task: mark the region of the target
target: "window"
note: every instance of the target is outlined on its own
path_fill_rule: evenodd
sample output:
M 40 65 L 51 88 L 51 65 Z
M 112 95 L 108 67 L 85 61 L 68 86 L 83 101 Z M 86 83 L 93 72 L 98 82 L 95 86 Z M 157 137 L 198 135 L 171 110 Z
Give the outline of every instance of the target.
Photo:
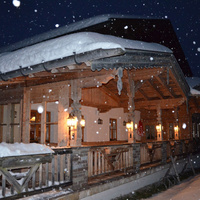
M 115 119 L 110 119 L 110 132 L 109 130 L 110 134 L 110 141 L 117 140 L 117 120 Z
M 0 142 L 2 142 L 2 141 L 10 143 L 19 142 L 21 141 L 20 124 L 20 104 L 12 104 L 10 103 L 6 105 L 0 105 Z
M 156 138 L 156 132 L 155 125 L 146 125 L 145 127 L 146 139 L 149 140 L 155 140 Z
M 31 104 L 31 108 L 30 125 L 30 142 L 47 143 L 53 144 L 57 144 L 58 132 L 58 102 L 56 101 L 54 102 L 44 102 L 41 104 L 37 103 L 35 104 Z M 40 112 L 39 108 L 43 108 Z
M 40 142 L 41 134 L 41 114 L 36 110 L 31 110 L 30 127 L 30 142 Z M 51 118 L 51 116 L 50 112 L 47 112 L 46 121 L 47 119 L 46 123 L 47 121 L 46 128 L 46 142 L 50 143 L 50 126 L 48 122 L 50 122 Z

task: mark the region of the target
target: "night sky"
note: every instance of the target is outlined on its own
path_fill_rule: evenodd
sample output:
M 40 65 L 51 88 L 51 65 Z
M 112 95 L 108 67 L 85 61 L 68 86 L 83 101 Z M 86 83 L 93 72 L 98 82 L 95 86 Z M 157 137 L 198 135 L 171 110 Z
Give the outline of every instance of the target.
M 200 0 L 121 0 L 20 0 L 21 4 L 18 8 L 13 5 L 13 0 L 0 0 L 0 47 L 17 42 L 24 39 L 62 26 L 91 17 L 103 14 L 119 14 L 161 18 L 167 18 L 171 20 L 173 26 L 194 75 L 200 77 Z

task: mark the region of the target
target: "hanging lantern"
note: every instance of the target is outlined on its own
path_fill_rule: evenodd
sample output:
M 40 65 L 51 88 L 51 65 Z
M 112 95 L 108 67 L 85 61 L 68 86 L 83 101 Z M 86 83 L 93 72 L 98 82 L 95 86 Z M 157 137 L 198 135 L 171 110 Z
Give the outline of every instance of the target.
M 85 120 L 83 116 L 81 118 L 80 125 L 81 123 L 81 127 L 85 127 Z
M 72 127 L 76 125 L 76 120 L 77 122 L 76 118 L 77 117 L 75 117 L 70 113 L 68 118 L 67 119 L 67 125 L 68 127 Z
M 126 127 L 127 129 L 131 129 L 132 127 L 132 123 L 134 123 L 130 121 L 126 123 Z
M 98 118 L 97 123 L 99 124 L 103 124 L 103 120 L 100 118 Z
M 161 132 L 161 124 L 158 124 L 156 127 L 157 132 Z

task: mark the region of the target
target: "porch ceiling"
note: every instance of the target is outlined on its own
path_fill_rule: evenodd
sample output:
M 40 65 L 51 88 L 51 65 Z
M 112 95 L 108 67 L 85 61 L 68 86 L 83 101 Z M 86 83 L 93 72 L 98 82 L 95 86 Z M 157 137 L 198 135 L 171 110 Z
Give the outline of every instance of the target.
M 123 87 L 121 94 L 122 95 L 118 95 L 117 82 L 118 78 L 110 80 L 107 84 L 104 84 L 100 87 L 95 89 L 96 91 L 91 91 L 92 98 L 88 101 L 89 97 L 85 98 L 83 97 L 82 105 L 97 107 L 101 112 L 105 112 L 112 108 L 123 107 L 127 113 L 128 111 L 128 106 L 129 100 L 128 91 L 128 73 L 132 73 L 132 78 L 135 83 L 135 98 L 134 96 L 135 108 L 137 110 L 146 109 L 150 110 L 157 109 L 158 105 L 162 109 L 172 109 L 184 103 L 186 99 L 186 96 L 183 91 L 181 87 L 173 76 L 174 75 L 170 68 L 168 73 L 168 68 L 155 68 L 147 69 L 140 69 L 124 70 L 123 79 L 122 77 Z M 96 96 L 97 91 L 102 92 L 102 94 L 106 95 L 108 98 L 112 99 L 112 103 L 109 104 L 109 102 L 105 100 L 99 96 Z M 98 98 L 98 101 L 94 98 Z

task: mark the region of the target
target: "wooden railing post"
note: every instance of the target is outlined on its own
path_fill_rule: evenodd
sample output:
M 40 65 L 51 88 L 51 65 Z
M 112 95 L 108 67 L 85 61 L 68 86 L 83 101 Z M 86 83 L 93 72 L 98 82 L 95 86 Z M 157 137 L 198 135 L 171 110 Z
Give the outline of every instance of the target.
M 133 148 L 133 169 L 136 173 L 137 172 L 140 170 L 140 143 L 136 143 L 132 144 Z
M 164 141 L 163 140 L 161 148 L 162 156 L 162 164 L 165 164 L 167 161 L 167 143 L 168 142 Z
M 72 188 L 73 190 L 77 190 L 85 188 L 88 184 L 88 156 L 89 148 L 87 147 L 73 147 L 72 150 L 72 185 L 73 183 Z

